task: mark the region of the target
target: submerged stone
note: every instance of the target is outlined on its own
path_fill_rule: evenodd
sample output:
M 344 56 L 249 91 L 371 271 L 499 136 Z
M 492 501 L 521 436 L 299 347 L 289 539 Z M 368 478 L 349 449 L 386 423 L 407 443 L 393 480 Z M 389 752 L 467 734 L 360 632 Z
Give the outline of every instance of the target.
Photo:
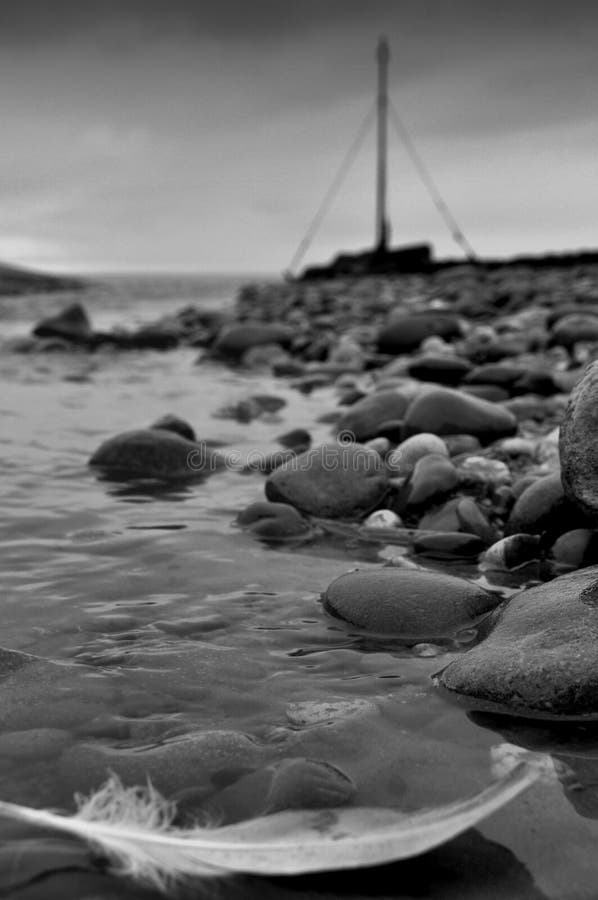
M 222 455 L 205 445 L 190 441 L 176 433 L 166 430 L 151 428 L 122 433 L 104 442 L 92 456 L 89 461 L 89 465 L 100 469 L 114 477 L 176 479 L 188 479 L 204 475 L 221 468 L 226 464 Z
M 438 684 L 453 697 L 471 709 L 538 718 L 598 719 L 598 566 L 592 566 L 519 593 L 496 615 L 491 633 L 483 642 L 449 664 L 438 676 Z
M 498 601 L 496 596 L 463 579 L 427 571 L 389 567 L 373 570 L 359 570 L 342 575 L 330 584 L 323 596 L 324 606 L 329 612 L 356 627 L 369 632 L 428 640 L 453 632 L 457 629 L 470 624 L 478 617 L 494 608 Z

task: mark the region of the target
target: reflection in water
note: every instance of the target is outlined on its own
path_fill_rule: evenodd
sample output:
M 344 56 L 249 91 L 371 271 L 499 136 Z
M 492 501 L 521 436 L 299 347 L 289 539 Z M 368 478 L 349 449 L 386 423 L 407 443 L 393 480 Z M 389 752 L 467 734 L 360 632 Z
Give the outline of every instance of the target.
M 586 818 L 598 819 L 598 723 L 578 723 L 538 722 L 506 716 L 479 712 L 467 715 L 476 724 L 496 732 L 510 742 L 530 750 L 549 753 L 555 762 L 557 773 L 565 795 L 578 814 Z

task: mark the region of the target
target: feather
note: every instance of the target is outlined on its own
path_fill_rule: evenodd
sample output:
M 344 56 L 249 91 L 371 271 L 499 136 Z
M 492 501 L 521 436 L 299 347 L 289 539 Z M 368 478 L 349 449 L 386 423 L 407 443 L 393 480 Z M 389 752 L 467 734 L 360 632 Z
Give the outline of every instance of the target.
M 551 758 L 504 744 L 493 751 L 494 769 L 501 777 L 473 797 L 430 809 L 406 813 L 392 809 L 363 807 L 281 812 L 223 827 L 199 826 L 184 830 L 171 827 L 176 808 L 151 786 L 125 788 L 116 775 L 111 775 L 107 783 L 88 799 L 77 796 L 78 811 L 72 817 L 0 801 L 0 814 L 32 825 L 57 829 L 86 840 L 110 858 L 113 873 L 126 875 L 164 891 L 175 880 L 186 877 L 212 878 L 229 874 L 288 875 L 377 865 L 416 856 L 445 842 L 486 818 L 541 778 L 555 776 Z

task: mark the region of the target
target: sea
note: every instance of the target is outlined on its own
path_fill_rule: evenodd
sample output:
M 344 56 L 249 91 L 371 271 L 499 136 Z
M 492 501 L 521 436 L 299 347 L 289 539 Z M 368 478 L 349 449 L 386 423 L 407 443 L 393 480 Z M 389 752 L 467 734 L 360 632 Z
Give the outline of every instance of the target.
M 379 566 L 404 550 L 341 527 L 288 542 L 263 542 L 236 524 L 237 513 L 265 495 L 263 473 L 224 470 L 188 484 L 121 483 L 104 480 L 87 463 L 102 441 L 127 429 L 145 427 L 168 412 L 190 421 L 200 439 L 216 441 L 241 455 L 276 450 L 278 436 L 292 428 L 307 427 L 315 442 L 326 439 L 331 427 L 318 419 L 335 408 L 339 398 L 332 385 L 304 393 L 265 372 L 234 369 L 206 359 L 197 347 L 168 351 L 15 353 L 7 344 L 0 357 L 1 645 L 39 658 L 0 685 L 0 801 L 73 810 L 73 793 L 99 787 L 85 761 L 104 751 L 108 760 L 162 749 L 185 735 L 228 732 L 248 737 L 251 754 L 206 761 L 213 790 L 274 761 L 297 758 L 318 760 L 338 768 L 355 783 L 357 806 L 390 806 L 407 812 L 457 801 L 487 787 L 493 777 L 490 751 L 509 737 L 490 724 L 484 727 L 438 695 L 431 677 L 476 638 L 470 630 L 442 644 L 413 647 L 358 633 L 323 610 L 321 595 L 332 580 L 351 569 Z M 437 898 L 441 900 L 595 900 L 598 881 L 596 855 L 598 804 L 576 802 L 575 791 L 555 782 L 537 785 L 467 833 L 416 859 L 356 872 L 225 882 L 218 891 L 223 898 Z M 84 304 L 95 328 L 132 327 L 188 305 L 232 310 L 238 289 L 254 276 L 147 276 L 98 276 L 82 291 L 0 298 L 0 339 L 26 336 L 37 321 L 76 300 Z M 223 417 L 222 409 L 257 393 L 282 398 L 283 408 L 246 423 Z M 49 863 L 37 860 L 30 855 L 0 856 L 0 888 L 7 888 L 6 858 L 15 884 L 33 872 L 46 879 Z M 50 896 L 78 897 L 76 883 L 55 873 Z M 200 760 L 183 773 L 187 788 L 207 790 Z M 476 568 L 461 567 L 458 574 L 477 579 Z M 11 848 L 11 834 L 1 831 L 5 847 Z

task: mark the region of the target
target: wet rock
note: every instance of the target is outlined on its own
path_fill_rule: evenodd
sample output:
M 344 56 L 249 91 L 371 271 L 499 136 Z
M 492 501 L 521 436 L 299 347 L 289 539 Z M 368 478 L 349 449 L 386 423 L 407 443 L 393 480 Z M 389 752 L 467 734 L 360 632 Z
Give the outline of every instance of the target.
M 577 569 L 598 563 L 598 533 L 588 529 L 574 529 L 563 534 L 555 541 L 550 550 L 550 555 L 558 566 Z
M 417 554 L 440 560 L 477 557 L 487 545 L 479 536 L 462 532 L 452 532 L 448 531 L 442 533 L 417 535 L 413 540 L 413 552 Z
M 74 303 L 57 314 L 44 319 L 35 326 L 33 333 L 36 337 L 51 338 L 59 338 L 70 342 L 86 344 L 92 340 L 93 333 L 90 321 L 83 306 L 78 303 Z
M 259 471 L 265 474 L 270 474 L 284 463 L 296 458 L 297 454 L 294 450 L 288 448 L 286 449 L 276 450 L 270 453 L 264 454 L 260 452 L 250 452 L 245 471 L 253 470 L 254 471 Z
M 539 559 L 541 555 L 540 540 L 537 535 L 526 534 L 520 533 L 510 535 L 494 543 L 486 551 L 480 562 L 480 571 L 511 571 L 532 561 Z
M 89 461 L 89 465 L 97 468 L 116 478 L 134 478 L 144 477 L 164 479 L 187 479 L 205 475 L 221 468 L 225 465 L 224 456 L 204 445 L 187 440 L 176 433 L 157 429 L 143 429 L 135 431 L 124 432 L 104 442 L 95 452 Z
M 432 454 L 448 456 L 447 446 L 441 438 L 434 434 L 424 432 L 414 435 L 401 443 L 388 457 L 387 464 L 390 472 L 394 475 L 409 475 L 418 461 L 425 456 Z
M 391 446 L 391 442 L 388 438 L 379 436 L 366 442 L 365 445 L 368 449 L 374 450 L 384 459 L 390 450 Z
M 501 452 L 512 458 L 521 457 L 532 457 L 536 450 L 536 446 L 532 440 L 521 437 L 513 437 L 505 439 L 501 442 L 499 448 Z
M 408 406 L 408 400 L 399 392 L 392 390 L 376 392 L 365 397 L 353 405 L 336 423 L 336 433 L 344 435 L 352 435 L 354 440 L 363 441 L 377 436 L 381 425 L 385 422 L 402 418 Z
M 565 496 L 559 473 L 553 473 L 537 479 L 523 491 L 516 501 L 505 527 L 505 534 L 509 535 L 518 533 L 537 534 L 548 532 L 557 535 L 583 524 L 585 518 Z
M 412 511 L 438 502 L 452 492 L 457 486 L 459 482 L 457 471 L 447 456 L 440 454 L 428 454 L 417 461 L 411 475 L 399 497 L 398 504 L 399 511 L 404 509 Z
M 498 405 L 466 394 L 460 391 L 447 388 L 437 388 L 415 399 L 408 409 L 404 419 L 404 437 L 423 432 L 429 432 L 439 435 L 461 434 L 465 433 L 475 436 L 483 443 L 488 443 L 499 438 L 513 435 L 517 429 L 517 423 L 514 416 L 507 410 Z
M 495 596 L 462 579 L 420 570 L 389 567 L 379 569 L 350 572 L 338 578 L 329 585 L 323 597 L 325 607 L 329 612 L 356 627 L 371 632 L 427 640 L 444 635 L 472 621 L 495 607 L 497 600 Z
M 567 497 L 594 521 L 598 520 L 598 361 L 589 366 L 584 375 L 573 391 L 560 430 L 560 441 L 559 445 L 563 485 Z
M 169 431 L 179 435 L 187 440 L 195 442 L 196 438 L 194 430 L 190 424 L 184 420 L 172 414 L 166 414 L 150 425 L 150 429 L 155 429 Z
M 422 381 L 433 382 L 449 386 L 459 385 L 471 368 L 470 364 L 466 361 L 457 357 L 445 355 L 433 355 L 429 354 L 421 357 L 410 363 L 407 370 L 409 375 Z
M 409 353 L 418 348 L 422 341 L 431 336 L 438 336 L 444 339 L 450 339 L 459 337 L 461 333 L 458 317 L 451 313 L 446 313 L 439 311 L 416 314 L 393 313 L 378 334 L 377 350 L 381 353 L 395 354 Z
M 218 335 L 212 349 L 216 354 L 239 360 L 246 351 L 254 347 L 265 344 L 273 344 L 289 348 L 293 339 L 293 332 L 285 326 L 267 323 L 255 322 L 245 322 L 237 325 L 233 325 L 223 328 Z
M 328 443 L 312 449 L 279 467 L 269 477 L 266 483 L 266 496 L 272 501 L 288 503 L 305 513 L 330 518 L 353 517 L 360 516 L 370 511 L 380 503 L 388 489 L 388 476 L 383 462 L 378 453 L 359 444 L 346 444 Z
M 438 683 L 450 695 L 472 709 L 536 718 L 598 719 L 598 567 L 593 566 L 519 593 L 495 616 L 493 630 L 483 642 L 449 664 L 438 676 Z
M 237 518 L 238 524 L 246 528 L 253 533 L 269 540 L 283 539 L 306 534 L 310 529 L 310 525 L 293 506 L 285 503 L 278 503 L 266 501 L 259 501 L 252 504 L 240 513 Z

